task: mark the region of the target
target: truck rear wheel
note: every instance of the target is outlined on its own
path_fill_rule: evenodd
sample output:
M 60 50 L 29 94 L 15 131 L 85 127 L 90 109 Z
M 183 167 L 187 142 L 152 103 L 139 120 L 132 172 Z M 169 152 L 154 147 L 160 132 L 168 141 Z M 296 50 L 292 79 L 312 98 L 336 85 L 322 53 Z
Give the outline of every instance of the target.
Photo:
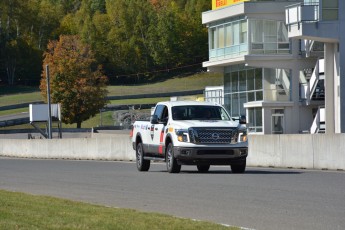
M 144 157 L 144 153 L 143 146 L 141 142 L 140 141 L 137 145 L 136 150 L 136 163 L 138 171 L 148 171 L 150 167 L 150 160 L 145 160 Z
M 246 166 L 246 162 L 244 159 L 244 161 L 237 163 L 231 164 L 231 167 L 232 173 L 238 174 L 240 173 L 244 173 L 245 171 Z
M 167 147 L 166 154 L 166 161 L 167 171 L 170 173 L 179 173 L 181 169 L 181 165 L 178 165 L 176 158 L 174 157 L 173 144 L 170 142 Z

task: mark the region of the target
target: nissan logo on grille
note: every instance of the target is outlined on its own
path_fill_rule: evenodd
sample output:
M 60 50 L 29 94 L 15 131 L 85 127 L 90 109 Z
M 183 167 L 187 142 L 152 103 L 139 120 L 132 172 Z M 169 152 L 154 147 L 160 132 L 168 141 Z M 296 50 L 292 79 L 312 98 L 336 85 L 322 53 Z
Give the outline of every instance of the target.
M 219 134 L 215 133 L 213 133 L 212 136 L 212 138 L 216 140 L 219 139 Z

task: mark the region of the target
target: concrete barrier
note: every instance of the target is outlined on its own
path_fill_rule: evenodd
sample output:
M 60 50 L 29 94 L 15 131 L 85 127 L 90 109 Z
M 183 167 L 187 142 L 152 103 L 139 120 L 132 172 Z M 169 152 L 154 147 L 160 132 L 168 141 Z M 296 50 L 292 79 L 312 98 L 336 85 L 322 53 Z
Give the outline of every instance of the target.
M 318 134 L 311 135 L 303 134 L 298 134 L 294 135 L 251 135 L 249 138 L 249 154 L 247 164 L 251 166 L 276 167 L 283 167 L 315 169 L 345 170 L 345 134 L 332 134 L 334 135 Z
M 336 134 L 332 135 L 318 134 L 314 135 L 302 134 L 294 135 L 251 135 L 249 138 L 249 155 L 247 161 L 247 166 L 277 167 L 290 168 L 322 169 L 337 170 L 345 170 L 345 134 Z M 115 134 L 103 133 L 93 133 L 91 138 L 51 139 L 53 140 L 39 139 L 28 140 L 18 139 L 0 139 L 0 156 L 20 157 L 31 158 L 64 159 L 105 160 L 112 160 L 135 161 L 135 155 L 128 132 L 120 132 Z
M 135 160 L 135 153 L 130 142 L 129 135 L 122 135 L 109 135 L 105 138 L 104 134 L 102 138 L 82 138 L 60 139 L 54 139 L 50 140 L 44 139 L 23 140 L 19 139 L 0 139 L 0 155 L 4 156 L 15 157 L 33 158 L 52 159 L 69 159 L 92 160 L 116 160 L 131 161 Z

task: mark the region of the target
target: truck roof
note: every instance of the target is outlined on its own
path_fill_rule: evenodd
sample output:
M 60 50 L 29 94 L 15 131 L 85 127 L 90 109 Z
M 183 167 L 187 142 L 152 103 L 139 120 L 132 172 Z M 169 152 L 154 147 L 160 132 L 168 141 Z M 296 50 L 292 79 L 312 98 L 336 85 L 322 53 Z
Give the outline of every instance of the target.
M 214 102 L 196 101 L 166 101 L 164 102 L 159 102 L 158 104 L 170 105 L 171 107 L 174 106 L 193 105 L 201 105 L 214 106 L 218 106 L 220 105 Z

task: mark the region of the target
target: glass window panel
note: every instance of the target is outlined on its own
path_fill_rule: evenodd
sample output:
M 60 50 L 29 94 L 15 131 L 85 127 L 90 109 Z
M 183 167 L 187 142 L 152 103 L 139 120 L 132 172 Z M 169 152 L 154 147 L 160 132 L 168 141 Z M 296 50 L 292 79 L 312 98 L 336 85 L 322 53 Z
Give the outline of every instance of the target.
M 254 108 L 249 108 L 248 111 L 248 122 L 252 124 L 254 126 L 255 123 Z
M 264 81 L 265 87 L 263 88 L 267 89 L 271 89 L 275 88 L 276 80 L 276 71 L 275 69 L 271 69 L 265 68 L 264 71 Z
M 211 33 L 210 37 L 211 36 L 210 40 L 211 39 L 210 43 L 211 45 L 211 49 L 215 49 L 216 47 L 216 28 L 212 28 L 210 33 Z
M 338 20 L 338 10 L 336 9 L 323 9 L 322 12 L 322 16 L 323 20 Z
M 239 96 L 236 92 L 235 94 L 232 94 L 232 116 L 234 117 L 238 117 L 240 116 L 239 111 L 240 113 L 239 108 Z
M 304 0 L 304 2 L 306 5 L 311 4 L 319 4 L 319 0 Z
M 338 0 L 322 0 L 322 7 L 323 9 L 328 8 L 338 8 Z M 340 0 L 342 1 L 344 0 Z
M 262 101 L 263 99 L 263 91 L 257 91 L 256 94 L 256 101 Z
M 246 83 L 246 72 L 247 71 L 243 70 L 239 72 L 239 90 L 240 92 L 245 91 L 247 90 Z
M 247 21 L 243 20 L 245 21 L 241 21 L 241 30 L 240 43 L 247 43 Z
M 234 24 L 233 22 L 233 44 L 236 45 L 240 44 L 240 27 L 239 22 L 235 22 Z
M 231 94 L 227 94 L 226 96 L 225 94 L 224 101 L 225 105 L 224 105 L 228 112 L 229 112 L 230 116 L 232 116 L 231 98 Z
M 228 72 L 226 75 L 225 73 L 224 80 L 224 87 L 225 85 L 224 89 L 224 93 L 230 93 L 231 86 L 230 75 Z
M 232 72 L 231 75 L 231 91 L 232 93 L 237 92 L 238 92 L 238 72 Z
M 248 102 L 255 101 L 255 92 L 248 92 Z
M 272 134 L 283 134 L 284 130 L 284 116 L 282 115 L 278 115 L 280 116 L 272 116 Z
M 280 49 L 285 50 L 283 49 L 289 50 L 290 48 L 290 44 L 288 43 L 280 43 L 282 44 L 278 44 L 278 49 Z
M 277 47 L 277 43 L 278 39 L 277 41 L 277 36 L 265 36 L 265 43 L 267 44 L 269 41 L 273 46 L 275 49 Z
M 229 25 L 226 25 L 226 45 L 227 47 L 233 45 L 233 41 L 232 28 L 231 24 L 227 24 Z
M 251 69 L 247 71 L 247 90 L 250 91 L 255 89 L 254 86 L 255 82 L 254 81 L 254 76 L 255 70 L 253 69 Z
M 224 48 L 224 27 L 222 26 L 220 27 L 218 27 L 218 48 Z
M 248 114 L 249 130 L 252 132 L 262 132 L 262 108 L 248 108 Z
M 257 43 L 263 42 L 263 21 L 261 20 L 254 20 L 250 21 L 252 31 L 251 34 L 251 38 L 252 42 Z
M 262 69 L 255 69 L 255 90 L 258 90 L 262 89 Z
M 255 113 L 256 119 L 255 117 L 256 121 L 256 126 L 262 126 L 262 108 L 255 108 Z
M 246 103 L 247 102 L 246 93 L 240 93 L 239 96 L 239 101 L 240 105 L 239 103 L 240 109 L 240 115 L 245 115 L 246 113 L 246 111 L 244 107 L 244 103 Z
M 286 27 L 284 23 L 282 22 L 278 22 L 278 41 L 281 42 L 287 42 L 289 41 L 287 28 Z
M 265 36 L 276 36 L 277 34 L 277 22 L 275 21 L 265 21 L 264 28 L 264 32 Z

